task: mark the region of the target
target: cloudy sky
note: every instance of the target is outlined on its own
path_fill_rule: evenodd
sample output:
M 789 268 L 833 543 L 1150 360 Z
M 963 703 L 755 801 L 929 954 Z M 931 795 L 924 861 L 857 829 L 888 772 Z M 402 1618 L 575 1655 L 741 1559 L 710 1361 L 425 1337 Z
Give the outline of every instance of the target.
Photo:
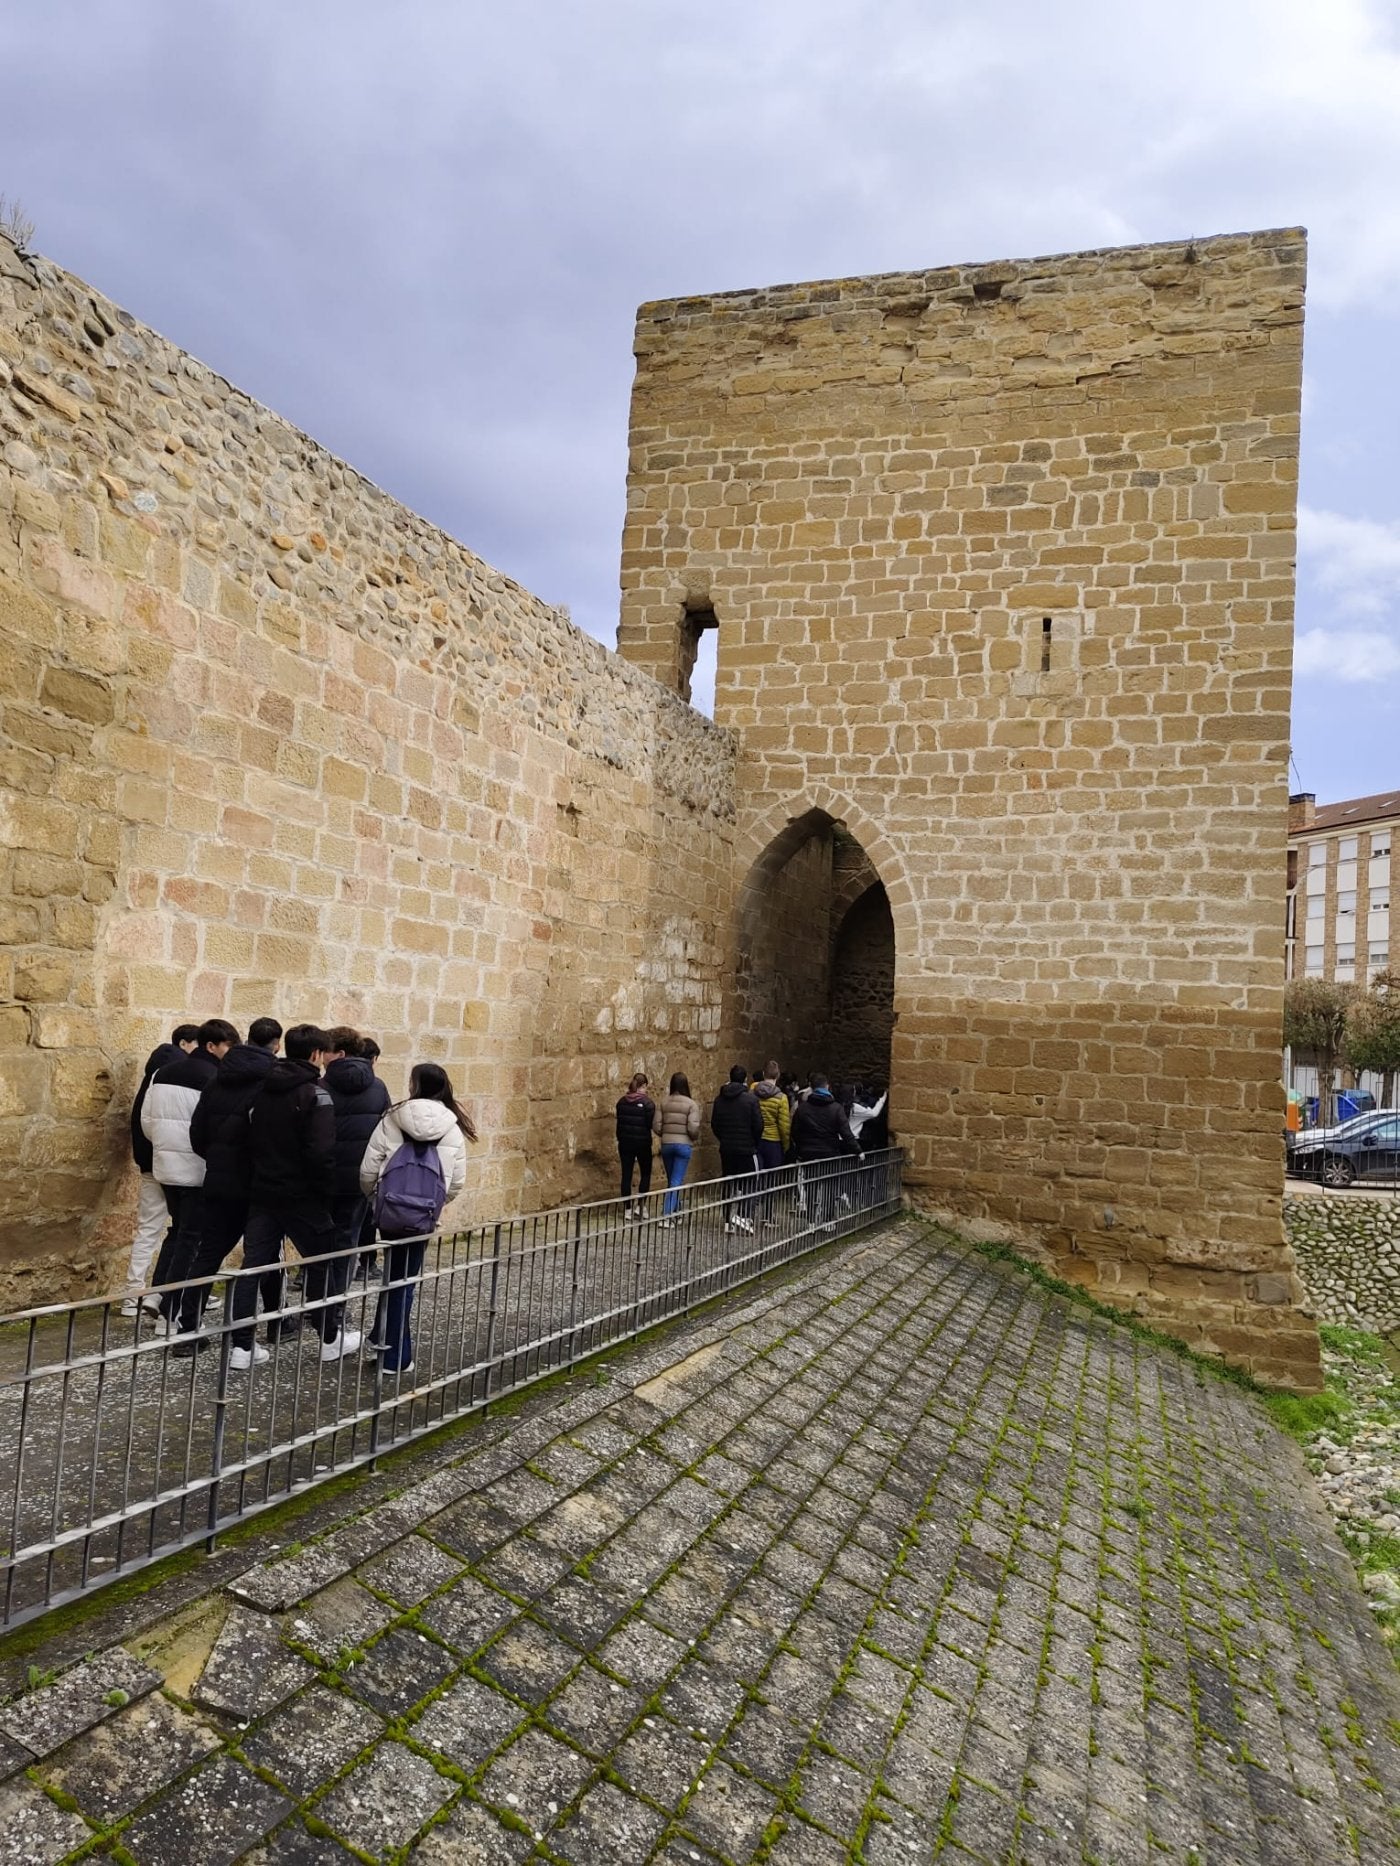
M 0 14 L 0 191 L 19 196 L 38 228 L 35 244 L 271 406 L 604 639 L 614 638 L 633 309 L 644 298 L 1296 223 L 1311 231 L 1294 753 L 1297 783 L 1328 801 L 1400 782 L 1400 0 L 1180 0 L 1155 8 L 1100 0 L 713 0 L 703 9 L 628 0 L 7 0 Z

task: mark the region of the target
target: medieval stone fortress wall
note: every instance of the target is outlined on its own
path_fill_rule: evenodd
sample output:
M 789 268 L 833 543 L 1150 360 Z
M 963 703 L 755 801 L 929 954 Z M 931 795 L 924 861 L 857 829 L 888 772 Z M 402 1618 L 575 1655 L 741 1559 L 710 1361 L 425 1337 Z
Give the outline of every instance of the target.
M 1285 779 L 1304 246 L 1293 231 L 651 304 L 639 316 L 620 658 L 73 277 L 0 243 L 0 918 L 0 1302 L 106 1285 L 125 1228 L 127 1095 L 146 1049 L 186 1014 L 348 1019 L 378 1035 L 394 1085 L 412 1056 L 435 1055 L 456 1072 L 491 1144 L 472 1174 L 478 1215 L 603 1191 L 617 1081 L 634 1067 L 687 1070 L 703 1095 L 734 1055 L 815 1065 L 832 1032 L 847 1031 L 867 1070 L 889 1057 L 895 1125 L 921 1201 L 992 1226 L 1112 1299 L 1277 1381 L 1316 1378 L 1316 1340 L 1282 1235 L 1277 1055 L 1282 986 Z M 720 627 L 717 727 L 683 699 L 699 631 Z
M 246 396 L 66 273 L 0 243 L 0 688 L 4 735 L 0 835 L 0 1308 L 102 1286 L 129 1242 L 126 1114 L 139 1063 L 176 1020 L 217 1014 L 350 1021 L 378 1034 L 395 1094 L 412 1059 L 428 1054 L 454 1072 L 490 1144 L 473 1156 L 474 1207 L 483 1214 L 595 1193 L 599 1149 L 611 1160 L 611 1101 L 637 1055 L 710 1076 L 719 1035 L 724 901 L 732 865 L 732 746 L 728 735 Z
M 1279 1042 L 1295 507 L 1305 244 L 1298 229 L 1195 242 L 674 300 L 644 306 L 638 318 L 620 652 L 683 692 L 700 629 L 719 625 L 717 718 L 737 734 L 740 871 L 752 863 L 774 923 L 820 922 L 822 877 L 808 846 L 839 824 L 863 844 L 889 900 L 897 964 L 892 1069 L 897 1126 L 921 1203 L 989 1222 L 1094 1290 L 1277 1378 L 1315 1377 L 1316 1345 L 1281 1233 Z M 742 977 L 729 1020 L 743 1026 L 772 994 Z

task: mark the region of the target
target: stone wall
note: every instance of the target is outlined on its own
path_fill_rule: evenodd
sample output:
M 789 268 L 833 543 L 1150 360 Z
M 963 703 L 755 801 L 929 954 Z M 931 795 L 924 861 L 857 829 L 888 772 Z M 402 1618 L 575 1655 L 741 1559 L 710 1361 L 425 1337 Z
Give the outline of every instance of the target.
M 1286 1232 L 1314 1309 L 1321 1320 L 1364 1327 L 1384 1334 L 1400 1330 L 1400 1201 L 1392 1194 L 1347 1193 L 1291 1194 L 1283 1199 Z
M 377 1033 L 394 1093 L 419 1055 L 446 1062 L 484 1132 L 470 1175 L 474 1210 L 540 1205 L 611 1188 L 612 1103 L 631 1070 L 685 1068 L 701 1093 L 715 1074 L 733 867 L 732 740 L 652 680 L 81 282 L 0 242 L 0 926 L 0 1308 L 111 1283 L 129 1237 L 125 1118 L 141 1058 L 176 1020 L 212 1014 L 348 1020 Z
M 740 863 L 754 865 L 804 812 L 821 810 L 859 838 L 889 892 L 897 946 L 893 1107 L 919 1201 L 1004 1232 L 1072 1278 L 1274 1381 L 1317 1382 L 1318 1344 L 1282 1233 L 1277 1054 L 1281 1018 L 1285 815 L 1305 240 L 1291 231 L 671 300 L 643 306 L 637 325 L 620 651 L 673 686 L 682 678 L 687 608 L 719 620 L 717 718 L 739 737 Z

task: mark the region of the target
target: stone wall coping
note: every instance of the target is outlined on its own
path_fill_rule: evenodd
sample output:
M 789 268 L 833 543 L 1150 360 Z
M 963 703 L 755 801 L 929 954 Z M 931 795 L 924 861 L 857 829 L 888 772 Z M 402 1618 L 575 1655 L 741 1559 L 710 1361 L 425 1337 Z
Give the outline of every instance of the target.
M 709 319 L 732 311 L 767 311 L 806 306 L 812 312 L 881 305 L 925 295 L 966 295 L 976 286 L 1015 282 L 1053 288 L 1058 278 L 1082 290 L 1084 271 L 1100 269 L 1106 278 L 1156 267 L 1197 263 L 1202 258 L 1223 258 L 1233 251 L 1299 246 L 1306 240 L 1306 228 L 1291 226 L 1117 247 L 1107 247 L 1017 259 L 962 263 L 939 267 L 684 295 L 644 302 L 637 308 L 638 325 Z

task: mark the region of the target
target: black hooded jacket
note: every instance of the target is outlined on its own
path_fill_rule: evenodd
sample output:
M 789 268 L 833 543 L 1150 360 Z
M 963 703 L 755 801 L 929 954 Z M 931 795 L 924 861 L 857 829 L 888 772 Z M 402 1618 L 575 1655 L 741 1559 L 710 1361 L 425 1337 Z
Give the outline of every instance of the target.
M 794 1152 L 799 1162 L 835 1158 L 858 1152 L 859 1148 L 842 1105 L 826 1091 L 816 1091 L 796 1109 L 792 1118 L 791 1135 Z
M 250 1197 L 253 1204 L 278 1208 L 310 1201 L 323 1203 L 331 1196 L 335 1156 L 335 1106 L 312 1063 L 285 1058 L 274 1061 L 249 1109 L 251 1162 Z
M 130 1117 L 131 1156 L 140 1172 L 151 1173 L 153 1165 L 153 1146 L 141 1128 L 141 1110 L 149 1084 L 154 1073 L 176 1059 L 182 1052 L 176 1044 L 165 1042 L 157 1046 L 148 1056 L 143 1071 L 142 1082 L 133 1101 Z
M 653 1123 L 656 1111 L 655 1104 L 643 1090 L 625 1094 L 616 1104 L 616 1136 L 619 1147 L 628 1146 L 648 1153 L 651 1147 Z
M 336 1197 L 356 1197 L 360 1195 L 360 1169 L 370 1138 L 391 1101 L 387 1086 L 376 1077 L 368 1061 L 358 1057 L 347 1056 L 331 1062 L 325 1070 L 324 1085 L 334 1105 L 335 1129 L 335 1155 L 331 1190 Z
M 247 1200 L 251 1173 L 248 1110 L 276 1060 L 271 1051 L 256 1045 L 240 1044 L 232 1047 L 219 1063 L 216 1075 L 202 1091 L 190 1123 L 190 1146 L 206 1161 L 205 1196 L 232 1201 Z
M 741 1082 L 730 1081 L 723 1086 L 713 1104 L 710 1125 L 722 1151 L 736 1153 L 755 1153 L 763 1131 L 763 1120 L 758 1098 Z

